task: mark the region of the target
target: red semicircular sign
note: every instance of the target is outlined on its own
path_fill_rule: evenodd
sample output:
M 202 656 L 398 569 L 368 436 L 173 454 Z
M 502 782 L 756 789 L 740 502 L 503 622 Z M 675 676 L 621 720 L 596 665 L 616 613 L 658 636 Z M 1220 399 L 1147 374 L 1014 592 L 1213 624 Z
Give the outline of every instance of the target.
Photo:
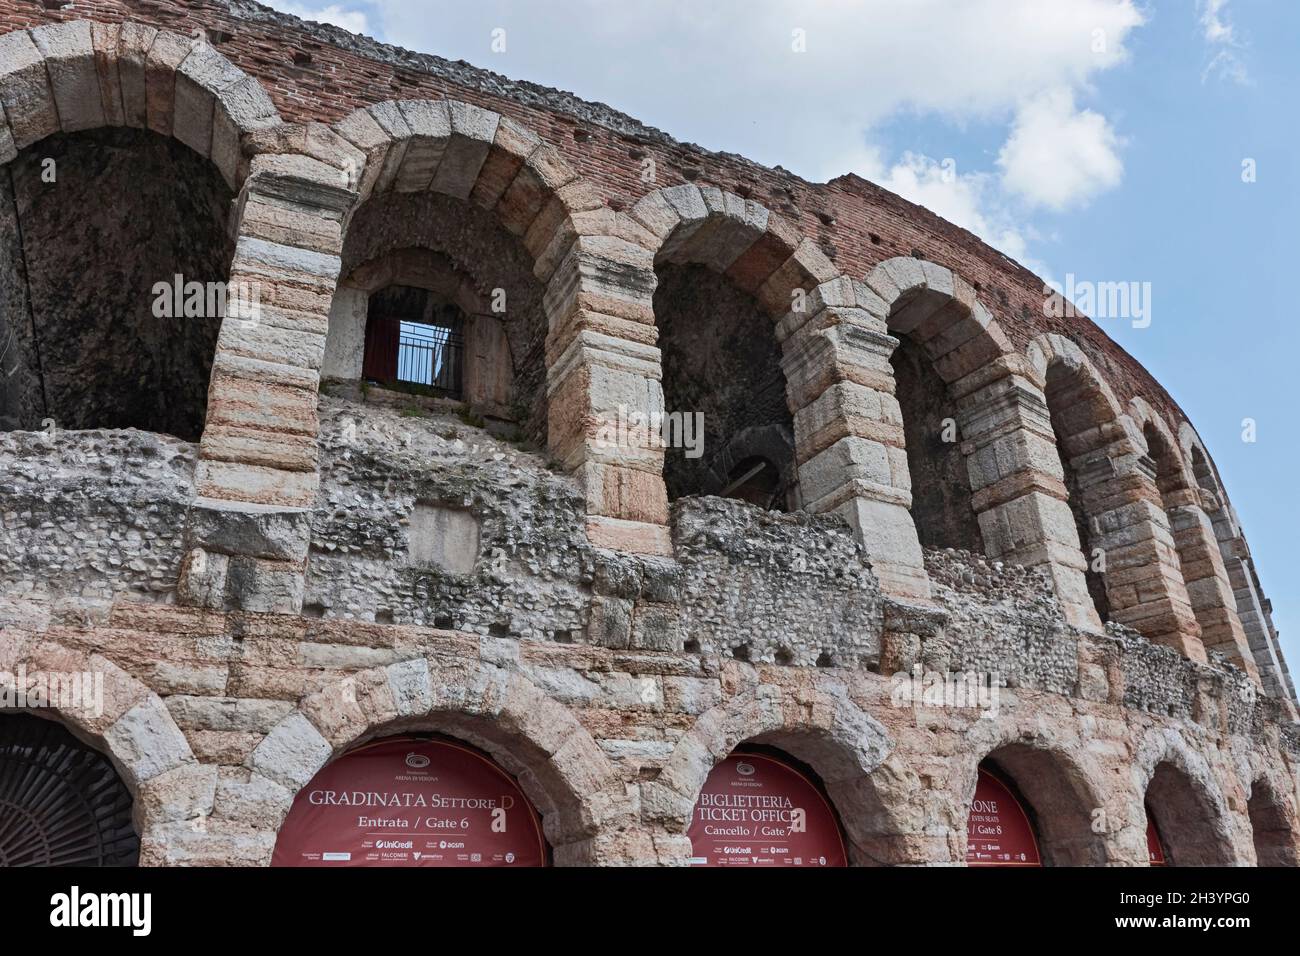
M 818 788 L 800 773 L 779 760 L 759 754 L 733 754 L 713 768 L 708 777 L 693 812 L 689 835 L 693 847 L 692 864 L 701 866 L 808 867 L 847 867 L 847 857 L 836 816 Z
M 973 867 L 996 866 L 1041 866 L 1041 861 L 1033 829 L 1026 813 L 1009 789 L 993 775 L 981 768 L 968 819 L 968 834 L 967 865 Z
M 514 780 L 490 760 L 471 749 L 446 741 L 409 738 L 390 738 L 355 749 L 322 769 L 298 795 L 279 834 L 271 865 L 368 867 L 545 866 L 546 851 L 538 816 Z

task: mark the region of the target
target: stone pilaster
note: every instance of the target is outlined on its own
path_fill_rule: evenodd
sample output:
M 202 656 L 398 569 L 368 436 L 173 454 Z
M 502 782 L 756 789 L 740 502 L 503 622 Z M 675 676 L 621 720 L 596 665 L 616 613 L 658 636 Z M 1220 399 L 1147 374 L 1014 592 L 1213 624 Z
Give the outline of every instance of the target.
M 196 474 L 197 500 L 193 509 L 179 591 L 182 602 L 205 606 L 284 613 L 300 612 L 309 535 L 306 531 L 318 484 L 317 392 L 332 299 L 341 264 L 342 222 L 356 197 L 351 187 L 360 160 L 354 149 L 324 127 L 318 127 L 312 150 L 325 158 L 296 154 L 271 154 L 254 157 L 239 200 L 238 240 L 230 275 L 227 312 L 222 323 L 209 391 L 208 413 Z M 226 526 L 240 527 L 248 533 L 220 534 Z M 284 528 L 296 529 L 292 535 L 273 533 Z
M 546 307 L 552 322 L 547 343 L 549 448 L 552 455 L 581 480 L 587 500 L 587 534 L 595 546 L 649 554 L 671 554 L 666 493 L 662 478 L 663 452 L 648 418 L 663 412 L 660 359 L 652 303 L 655 281 L 651 253 L 640 245 L 614 236 L 579 236 L 547 284 Z
M 1154 462 L 1142 455 L 1108 456 L 1103 449 L 1078 467 L 1080 490 L 1093 534 L 1092 546 L 1104 552 L 1106 592 L 1112 621 L 1133 627 L 1149 639 L 1173 647 L 1190 660 L 1207 661 L 1198 625 L 1182 576 L 1174 540 L 1155 480 Z
M 1242 669 L 1258 684 L 1262 680 L 1237 612 L 1230 579 L 1215 539 L 1212 524 L 1201 504 L 1199 489 L 1185 488 L 1166 493 L 1165 503 L 1179 558 L 1183 578 L 1194 613 L 1201 628 L 1202 641 L 1207 650 L 1217 650 Z
M 806 509 L 814 513 L 836 512 L 847 518 L 866 550 L 883 589 L 896 597 L 928 600 L 931 590 L 910 509 L 912 499 L 901 417 L 889 358 L 899 342 L 886 331 L 883 302 L 862 283 L 839 279 L 823 284 L 807 297 L 806 310 L 790 312 L 778 327 L 789 405 L 793 415 L 800 486 Z
M 1024 360 L 1010 355 L 959 380 L 950 388 L 958 410 L 958 423 L 969 474 L 971 492 L 987 556 L 1031 567 L 1045 567 L 1052 577 L 1056 593 L 1071 624 L 1098 632 L 1102 625 L 1087 588 L 1085 574 L 1086 564 L 1068 498 L 1045 397 Z

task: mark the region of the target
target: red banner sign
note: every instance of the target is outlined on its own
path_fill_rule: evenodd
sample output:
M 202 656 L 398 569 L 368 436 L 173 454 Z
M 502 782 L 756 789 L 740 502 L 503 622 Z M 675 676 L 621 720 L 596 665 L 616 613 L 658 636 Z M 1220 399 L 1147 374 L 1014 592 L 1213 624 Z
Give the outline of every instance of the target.
M 694 810 L 689 833 L 693 849 L 692 864 L 704 866 L 847 867 L 847 857 L 838 823 L 829 804 L 815 785 L 791 767 L 771 757 L 755 754 L 734 754 L 716 766 L 709 775 Z
M 1149 808 L 1146 808 L 1147 822 L 1147 840 L 1150 866 L 1166 866 L 1167 860 L 1156 827 Z
M 1027 814 L 1007 787 L 994 776 L 982 769 L 978 773 L 977 787 L 968 818 L 968 847 L 966 860 L 968 866 L 1040 866 L 1041 862 L 1035 836 Z
M 446 741 L 391 738 L 356 749 L 323 768 L 296 798 L 277 839 L 272 866 L 545 866 L 546 852 L 538 816 L 516 783 L 495 764 L 472 750 Z

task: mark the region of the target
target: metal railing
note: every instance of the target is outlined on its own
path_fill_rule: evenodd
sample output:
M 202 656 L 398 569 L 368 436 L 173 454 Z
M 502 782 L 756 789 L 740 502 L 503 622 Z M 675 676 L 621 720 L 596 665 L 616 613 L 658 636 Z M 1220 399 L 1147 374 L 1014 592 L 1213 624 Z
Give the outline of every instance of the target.
M 402 321 L 398 341 L 397 364 L 397 381 L 423 385 L 445 392 L 454 397 L 461 395 L 463 384 L 464 344 L 463 336 L 444 327 Z

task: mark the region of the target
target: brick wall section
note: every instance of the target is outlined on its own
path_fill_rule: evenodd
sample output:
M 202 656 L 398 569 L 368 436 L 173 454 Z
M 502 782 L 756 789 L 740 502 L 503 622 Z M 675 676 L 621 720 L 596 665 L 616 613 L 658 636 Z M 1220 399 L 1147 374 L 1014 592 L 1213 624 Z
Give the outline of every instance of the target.
M 650 189 L 640 178 L 643 157 L 654 158 L 658 175 L 654 187 L 669 187 L 689 181 L 711 185 L 763 203 L 816 241 L 842 272 L 859 279 L 885 258 L 917 254 L 945 265 L 971 283 L 1018 349 L 1043 331 L 1070 335 L 1105 373 L 1121 402 L 1140 394 L 1174 420 L 1182 415 L 1175 402 L 1147 372 L 1094 324 L 1081 319 L 1053 319 L 1042 314 L 1042 282 L 1029 271 L 949 222 L 850 173 L 827 184 L 812 184 L 780 168 L 769 169 L 740 157 L 681 143 L 601 104 L 590 104 L 566 94 L 437 57 L 412 53 L 330 27 L 305 23 L 244 1 L 87 0 L 60 10 L 46 10 L 38 0 L 10 0 L 0 12 L 0 33 L 65 20 L 140 21 L 186 35 L 199 28 L 227 35 L 216 49 L 265 86 L 286 122 L 337 122 L 355 109 L 388 100 L 446 96 L 491 109 L 520 122 L 554 145 L 577 172 L 590 180 L 614 208 L 629 208 Z M 294 62 L 305 53 L 312 60 L 303 66 Z

